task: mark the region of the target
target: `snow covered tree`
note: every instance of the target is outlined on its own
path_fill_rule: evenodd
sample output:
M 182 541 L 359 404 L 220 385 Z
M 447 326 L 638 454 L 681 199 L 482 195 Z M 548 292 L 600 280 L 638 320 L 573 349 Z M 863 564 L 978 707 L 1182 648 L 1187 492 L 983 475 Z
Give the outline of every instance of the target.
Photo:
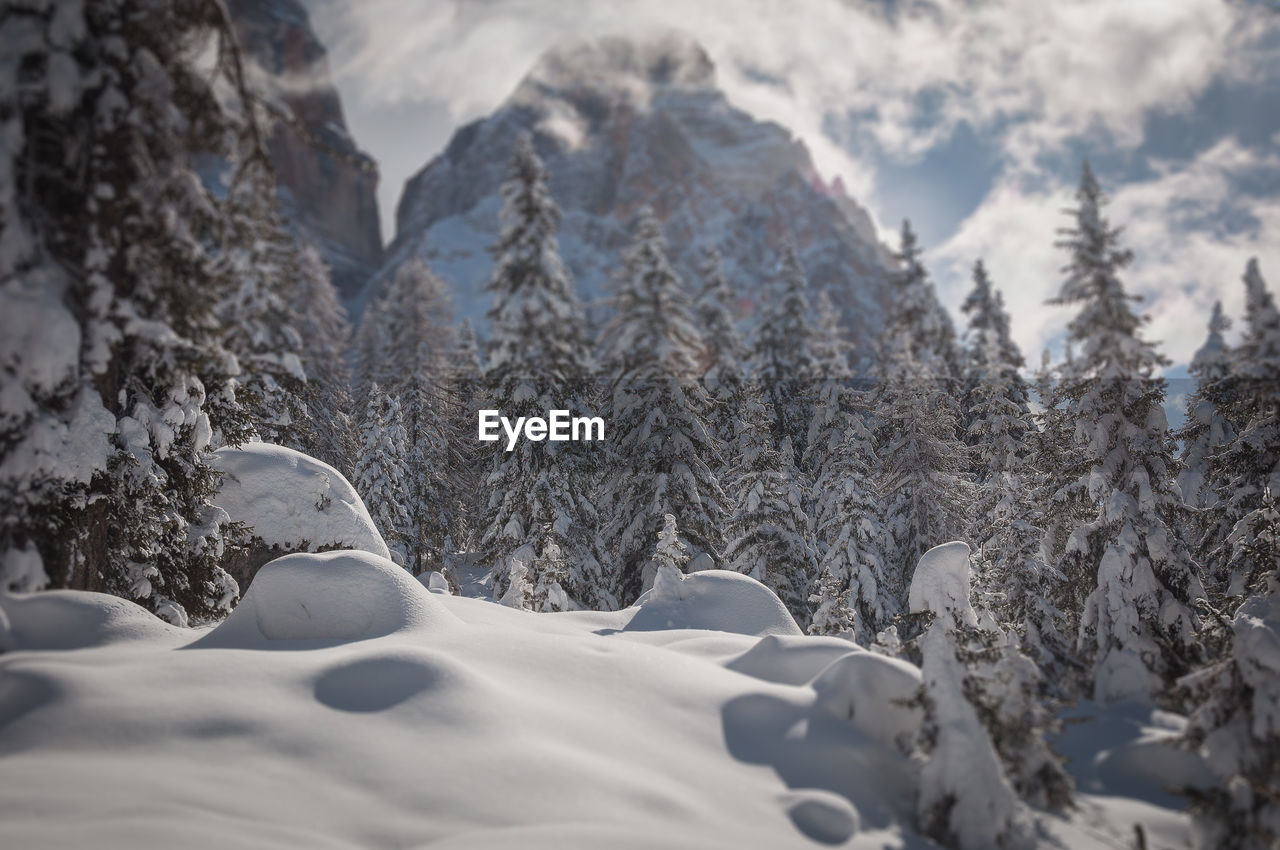
M 500 235 L 493 249 L 497 264 L 487 287 L 493 298 L 488 368 L 484 377 L 485 398 L 506 417 L 543 416 L 551 409 L 569 409 L 574 416 L 592 415 L 591 392 L 592 365 L 584 315 L 570 277 L 560 257 L 556 236 L 560 213 L 548 192 L 546 172 L 527 132 L 517 137 L 503 194 Z M 524 547 L 553 543 L 570 563 L 570 574 L 563 587 L 578 605 L 591 608 L 612 607 L 613 599 L 605 588 L 598 556 L 598 511 L 591 498 L 600 463 L 600 446 L 585 442 L 520 441 L 511 452 L 496 442 L 488 453 L 487 503 L 483 506 L 479 544 L 495 568 L 495 592 L 501 593 L 511 557 Z M 538 585 L 540 560 L 524 558 L 532 583 Z
M 955 337 L 955 329 L 946 311 L 938 300 L 935 289 L 921 260 L 922 250 L 908 220 L 904 221 L 901 229 L 899 249 L 895 255 L 899 267 L 893 278 L 893 295 L 880 346 L 882 352 L 887 349 L 893 359 L 914 362 L 928 376 L 941 383 L 952 396 L 959 397 L 962 374 L 962 360 Z
M 461 551 L 472 552 L 478 548 L 479 537 L 483 530 L 480 526 L 487 505 L 488 495 L 485 485 L 489 472 L 487 445 L 465 437 L 454 444 L 453 456 L 456 466 L 453 475 L 454 484 L 460 494 L 457 514 L 454 519 L 453 539 Z M 486 402 L 483 384 L 484 360 L 476 333 L 470 320 L 465 318 L 459 329 L 456 345 L 451 358 L 451 394 L 464 423 L 477 411 L 491 406 Z
M 304 244 L 299 247 L 297 285 L 292 310 L 302 341 L 300 352 L 303 370 L 307 376 L 306 403 L 312 414 L 311 422 L 301 435 L 302 447 L 305 452 L 330 464 L 345 474 L 352 473 L 357 450 L 356 426 L 352 418 L 351 374 L 346 358 L 351 329 L 346 313 L 340 302 L 328 268 L 314 245 Z
M 1264 509 L 1265 492 L 1280 493 L 1280 313 L 1255 261 L 1250 259 L 1245 272 L 1246 299 L 1245 330 L 1228 375 L 1203 390 L 1206 398 L 1237 431 L 1233 440 L 1211 457 L 1209 471 L 1211 491 L 1218 499 L 1206 516 L 1210 521 L 1204 544 L 1212 583 L 1219 594 L 1238 599 L 1274 567 L 1273 549 L 1258 548 L 1252 531 Z
M 842 441 L 853 396 L 848 387 L 852 376 L 847 359 L 848 346 L 840 332 L 839 319 L 827 294 L 824 290 L 815 298 L 812 343 L 812 366 L 804 381 L 803 393 L 807 404 L 807 429 L 803 469 L 812 483 L 821 477 L 826 460 L 837 451 Z M 814 498 L 807 503 L 811 510 Z
M 899 601 L 893 590 L 893 582 L 885 580 L 885 560 L 881 548 L 880 510 L 874 489 L 874 438 L 861 413 L 845 413 L 839 444 L 827 447 L 816 477 L 814 518 L 819 548 L 818 585 L 810 600 L 814 607 L 809 632 L 816 634 L 850 633 L 859 644 L 870 645 L 878 632 L 889 626 Z
M 456 441 L 455 430 L 463 427 L 454 413 L 456 402 L 450 391 L 449 362 L 455 344 L 451 305 L 445 284 L 416 256 L 397 269 L 384 296 L 367 310 L 361 325 L 360 370 L 364 396 L 375 382 L 401 402 L 407 439 L 408 493 L 405 505 L 412 522 L 407 567 L 415 574 L 441 568 L 454 543 L 450 537 L 460 497 L 449 473 L 455 468 L 450 439 Z
M 14 492 L 15 515 L 4 519 L 3 546 L 37 551 L 55 585 L 102 590 L 138 600 L 174 623 L 211 618 L 227 610 L 237 594 L 235 583 L 218 567 L 228 519 L 208 502 L 218 484 L 206 456 L 214 431 L 240 440 L 250 425 L 234 400 L 234 360 L 222 349 L 212 307 L 223 294 L 218 262 L 229 247 L 226 209 L 191 169 L 197 157 L 230 158 L 241 121 L 253 121 L 248 109 L 238 118 L 229 110 L 248 101 L 236 48 L 222 4 L 210 0 L 106 1 L 97 3 L 50 2 L 5 10 L 11 55 L 0 91 L 6 149 L 0 156 L 0 280 L 5 303 L 0 312 L 24 330 L 5 334 L 4 436 L 6 464 L 4 489 Z M 45 326 L 51 335 L 19 354 L 12 348 Z
M 360 449 L 355 461 L 353 485 L 363 500 L 374 522 L 387 544 L 396 563 L 404 567 L 412 562 L 408 546 L 414 539 L 411 517 L 406 507 L 411 497 L 407 440 L 400 401 L 374 383 L 369 389 L 368 398 L 360 426 Z
M 979 846 L 999 846 L 1021 830 L 1007 833 L 1008 825 L 1021 820 L 1020 814 L 1006 824 L 973 822 L 971 812 L 955 810 L 966 796 L 985 811 L 1003 810 L 1006 817 L 1023 808 L 1015 799 L 1011 805 L 1008 790 L 1036 806 L 1059 809 L 1070 804 L 1072 789 L 1070 780 L 1045 741 L 1045 732 L 1052 728 L 1052 718 L 1041 696 L 1043 688 L 1038 668 L 1020 650 L 1017 634 L 981 625 L 970 598 L 972 564 L 968 547 L 954 542 L 930 550 L 921 559 L 910 585 L 910 610 L 929 624 L 919 641 L 923 659 L 926 719 L 923 743 L 929 757 L 923 773 L 919 816 L 930 834 L 966 845 L 964 834 L 989 829 L 1005 834 L 1003 840 L 992 833 Z M 961 789 L 966 766 L 974 768 L 975 787 Z M 969 765 L 959 760 L 966 751 Z
M 810 347 L 810 323 L 812 319 L 807 293 L 808 283 L 794 243 L 788 240 L 784 246 L 772 296 L 764 303 L 754 337 L 752 357 L 754 375 L 775 418 L 772 429 L 776 446 L 781 449 L 785 439 L 798 454 L 802 453 L 808 426 L 809 411 L 805 393 L 806 384 L 814 368 L 813 354 Z
M 535 601 L 534 596 L 535 586 L 530 577 L 527 558 L 531 557 L 531 547 L 525 546 L 508 561 L 504 588 L 501 595 L 496 597 L 498 602 L 509 607 L 525 610 L 534 610 Z
M 1223 313 L 1221 301 L 1215 301 L 1208 327 L 1208 338 L 1192 358 L 1190 370 L 1197 383 L 1197 390 L 1188 397 L 1186 423 L 1179 435 L 1183 444 L 1182 469 L 1177 480 L 1184 499 L 1193 508 L 1202 509 L 1212 507 L 1217 501 L 1217 495 L 1205 485 L 1211 458 L 1230 442 L 1234 435 L 1234 427 L 1208 396 L 1212 386 L 1231 377 L 1233 361 L 1232 354 L 1223 337 L 1232 322 Z
M 942 542 L 963 538 L 967 529 L 967 511 L 972 500 L 972 487 L 964 475 L 966 463 L 964 445 L 957 439 L 956 406 L 936 380 L 914 361 L 882 360 L 880 382 L 874 397 L 876 416 L 876 491 L 880 498 L 884 528 L 887 533 L 883 595 L 888 594 L 901 602 L 913 567 L 924 552 Z
M 734 511 L 728 534 L 730 541 L 725 550 L 725 566 L 759 580 L 776 593 L 802 627 L 808 623 L 810 586 L 817 578 L 815 550 L 807 536 L 807 521 L 802 508 L 802 490 L 789 468 L 794 467 L 794 459 L 783 455 L 774 446 L 769 424 L 774 420 L 768 400 L 761 398 L 760 390 L 752 384 L 748 389 L 732 451 L 740 466 L 734 484 Z
M 652 588 L 658 580 L 658 576 L 666 571 L 668 575 L 679 576 L 683 574 L 690 559 L 687 551 L 687 547 L 680 539 L 674 515 L 668 514 L 663 517 L 664 524 L 657 536 L 657 541 L 651 559 L 645 567 L 642 582 L 642 592 Z
M 1041 557 L 1041 530 L 1034 522 L 1038 474 L 1033 464 L 1031 435 L 1037 430 L 1029 409 L 1028 388 L 1018 372 L 1025 361 L 1009 335 L 1009 318 L 980 261 L 974 268 L 974 288 L 961 308 L 970 314 L 969 336 L 970 352 L 966 377 L 968 436 L 972 472 L 976 475 L 975 500 L 968 537 L 976 544 L 976 592 L 980 606 L 992 612 L 1001 624 L 1025 630 L 1028 618 L 1035 618 L 1033 641 L 1058 614 L 1046 601 L 1045 586 L 1051 571 Z
M 959 440 L 958 363 L 953 363 L 954 334 L 919 258 L 921 253 L 909 224 L 904 221 L 898 258 L 901 267 L 894 279 L 893 298 L 879 346 L 877 386 L 873 400 L 876 417 L 877 489 L 883 510 L 884 526 L 891 542 L 885 549 L 887 586 L 881 591 L 896 596 L 901 605 L 911 571 L 924 551 L 939 543 L 964 538 L 972 489 L 964 474 L 967 468 L 965 445 Z
M 642 566 L 650 553 L 650 543 L 668 513 L 674 516 L 694 554 L 706 553 L 714 557 L 721 551 L 726 498 L 712 470 L 721 463 L 718 443 L 707 422 L 708 398 L 698 379 L 697 357 L 702 345 L 682 282 L 670 265 L 658 222 L 646 206 L 638 215 L 634 240 L 625 255 L 625 272 L 615 298 L 616 314 L 604 331 L 605 357 L 611 385 L 611 417 L 615 432 L 614 459 L 604 481 L 603 502 L 608 518 L 603 535 L 616 572 L 614 583 L 620 603 L 629 603 L 639 593 Z
M 702 273 L 703 286 L 696 305 L 697 317 L 704 336 L 704 362 L 702 382 L 708 396 L 710 405 L 709 421 L 718 440 L 725 443 L 730 442 L 741 407 L 746 378 L 745 359 L 749 353 L 729 307 L 733 298 L 719 252 L 711 248 L 703 258 Z M 714 471 L 725 486 L 734 466 L 732 458 L 727 456 L 724 465 Z
M 975 433 L 972 428 L 973 393 L 988 372 L 993 369 L 998 370 L 1005 385 L 1008 401 L 1025 413 L 1029 411 L 1029 390 L 1020 373 L 1026 362 L 1011 335 L 1009 314 L 1005 308 L 1001 292 L 993 287 L 985 265 L 980 260 L 974 263 L 972 288 L 960 308 L 969 317 L 963 387 L 966 412 L 966 442 L 971 446 L 981 441 L 981 430 Z M 982 475 L 982 458 L 974 455 L 972 471 L 978 476 Z
M 1071 228 L 1064 230 L 1060 244 L 1071 256 L 1056 303 L 1079 307 L 1068 327 L 1068 341 L 1079 349 L 1064 374 L 1061 392 L 1075 427 L 1074 448 L 1080 459 L 1080 475 L 1067 486 L 1094 505 L 1093 514 L 1071 532 L 1060 566 L 1070 585 L 1088 596 L 1072 611 L 1082 611 L 1077 637 L 1081 650 L 1092 663 L 1094 697 L 1100 701 L 1155 698 L 1196 659 L 1197 618 L 1189 605 L 1204 592 L 1182 535 L 1187 519 L 1174 479 L 1173 446 L 1162 407 L 1166 386 L 1156 370 L 1166 361 L 1138 333 L 1143 320 L 1133 312 L 1118 273 L 1132 258 L 1119 244 L 1119 232 L 1102 216 L 1103 194 L 1087 162 L 1084 166 Z
M 1230 650 L 1223 659 L 1182 679 L 1180 683 L 1190 694 L 1196 705 L 1186 731 L 1186 741 L 1198 751 L 1218 782 L 1212 787 L 1184 791 L 1191 799 L 1190 807 L 1197 847 L 1208 850 L 1264 850 L 1280 845 L 1280 806 L 1276 805 L 1280 782 L 1280 649 L 1280 578 L 1274 553 L 1280 550 L 1280 512 L 1273 497 L 1263 502 L 1263 526 L 1273 560 L 1271 569 L 1252 590 L 1254 594 L 1242 604 L 1228 623 Z
M 305 448 L 302 433 L 310 427 L 311 417 L 306 405 L 307 377 L 300 356 L 303 338 L 293 322 L 295 305 L 300 297 L 301 259 L 297 245 L 278 212 L 274 175 L 263 149 L 250 149 L 231 184 L 227 205 L 230 249 L 221 269 L 228 278 L 228 289 L 216 308 L 224 345 L 237 359 L 239 367 L 236 397 L 261 439 L 299 449 Z
M 1008 780 L 997 753 L 975 709 L 966 696 L 967 672 L 958 655 L 946 618 L 938 618 L 922 637 L 925 720 L 923 749 L 927 755 L 922 771 L 917 813 L 919 829 L 946 846 L 968 850 L 1030 847 L 1033 843 L 1028 813 Z

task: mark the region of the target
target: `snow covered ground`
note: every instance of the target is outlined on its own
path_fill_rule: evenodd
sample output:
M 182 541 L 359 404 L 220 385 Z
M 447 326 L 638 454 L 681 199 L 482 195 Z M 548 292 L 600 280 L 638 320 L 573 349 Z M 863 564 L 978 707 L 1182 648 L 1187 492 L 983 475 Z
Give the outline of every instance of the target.
M 392 563 L 368 552 L 287 555 L 264 568 L 226 622 L 201 632 L 171 627 L 127 602 L 96 594 L 56 591 L 0 599 L 9 651 L 0 661 L 0 844 L 14 848 L 387 848 L 933 847 L 910 829 L 919 765 L 894 746 L 920 722 L 919 712 L 897 702 L 914 694 L 920 671 L 836 638 L 803 637 L 775 597 L 755 580 L 712 570 L 660 583 L 635 607 L 612 613 L 535 614 L 428 590 Z M 1132 847 L 1134 820 L 1142 822 L 1153 847 L 1184 846 L 1187 825 L 1142 758 L 1121 757 L 1161 735 L 1146 719 L 1084 707 L 1065 734 L 1081 786 L 1080 807 L 1069 821 L 1042 815 L 1038 821 L 1045 847 Z

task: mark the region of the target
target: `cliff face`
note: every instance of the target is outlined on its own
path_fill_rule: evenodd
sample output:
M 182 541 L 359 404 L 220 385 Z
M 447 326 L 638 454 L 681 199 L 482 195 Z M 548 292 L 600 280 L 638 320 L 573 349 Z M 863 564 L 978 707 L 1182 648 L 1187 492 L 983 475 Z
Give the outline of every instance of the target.
M 265 102 L 271 116 L 268 145 L 279 182 L 282 207 L 296 231 L 316 244 L 332 268 L 334 282 L 344 300 L 357 295 L 381 263 L 382 249 L 376 192 L 378 175 L 376 163 L 358 148 L 347 130 L 340 99 L 329 75 L 326 53 L 311 28 L 306 11 L 298 0 L 230 0 L 228 5 L 249 66 L 251 84 Z
M 607 298 L 637 207 L 652 204 L 662 222 L 676 267 L 693 288 L 702 247 L 714 244 L 722 250 L 730 277 L 740 289 L 739 312 L 746 317 L 756 309 L 763 285 L 773 277 L 784 239 L 794 237 L 813 286 L 826 289 L 850 322 L 854 342 L 864 351 L 884 313 L 889 255 L 876 238 L 869 216 L 836 185 L 826 185 L 818 175 L 804 146 L 777 124 L 761 122 L 732 107 L 716 87 L 714 67 L 701 47 L 684 37 L 672 35 L 641 41 L 612 38 L 557 48 L 544 56 L 499 110 L 457 131 L 447 149 L 407 182 L 398 210 L 397 232 L 373 291 L 407 258 L 420 253 L 451 285 L 457 313 L 482 323 L 489 299 L 483 288 L 493 264 L 488 249 L 497 235 L 500 189 L 515 134 L 528 128 L 552 175 L 551 189 L 562 209 L 561 248 L 585 301 L 599 305 Z

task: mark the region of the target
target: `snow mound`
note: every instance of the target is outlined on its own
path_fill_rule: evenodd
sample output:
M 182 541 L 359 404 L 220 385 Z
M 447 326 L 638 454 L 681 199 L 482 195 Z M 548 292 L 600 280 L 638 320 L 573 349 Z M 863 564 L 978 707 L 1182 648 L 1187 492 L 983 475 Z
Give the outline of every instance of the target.
M 215 504 L 229 514 L 232 521 L 243 522 L 265 543 L 287 549 L 319 550 L 325 548 L 359 549 L 389 559 L 389 551 L 360 497 L 339 471 L 315 458 L 285 447 L 267 443 L 249 443 L 236 448 L 222 448 L 213 453 L 213 466 L 224 474 Z
M 417 576 L 417 580 L 427 589 L 432 592 L 445 595 L 451 595 L 451 590 L 447 579 L 442 572 L 433 570 Z
M 889 746 L 908 748 L 920 731 L 924 718 L 922 708 L 909 704 L 918 696 L 922 682 L 921 670 L 905 661 L 867 652 L 849 653 L 834 661 L 813 680 L 812 686 L 817 694 L 815 709 L 848 722 L 869 736 Z
M 810 637 L 772 634 L 764 637 L 751 648 L 726 664 L 727 668 L 765 681 L 789 685 L 802 685 L 809 682 L 835 660 L 851 653 L 863 651 L 859 646 L 841 638 L 825 637 Z
M 802 636 L 802 632 L 777 596 L 755 579 L 732 571 L 708 570 L 670 580 L 661 573 L 653 588 L 641 596 L 634 605 L 635 613 L 625 625 L 623 631 L 644 631 L 678 629 L 710 630 L 757 636 L 774 635 Z
M 26 594 L 10 594 L 0 590 L 0 650 L 64 650 L 106 645 L 126 641 L 171 637 L 190 634 L 166 623 L 132 602 L 103 594 L 66 590 L 52 590 Z
M 951 616 L 956 623 L 975 626 L 979 623 L 970 601 L 970 550 L 967 544 L 957 541 L 935 546 L 922 555 L 911 580 L 908 599 L 910 613 L 928 612 L 940 618 Z
M 385 636 L 402 630 L 434 625 L 454 618 L 440 607 L 437 598 L 404 570 L 386 558 L 359 551 L 337 551 L 318 554 L 292 554 L 274 560 L 261 568 L 243 599 L 226 620 L 197 643 L 202 646 L 249 648 L 276 641 L 352 641 Z

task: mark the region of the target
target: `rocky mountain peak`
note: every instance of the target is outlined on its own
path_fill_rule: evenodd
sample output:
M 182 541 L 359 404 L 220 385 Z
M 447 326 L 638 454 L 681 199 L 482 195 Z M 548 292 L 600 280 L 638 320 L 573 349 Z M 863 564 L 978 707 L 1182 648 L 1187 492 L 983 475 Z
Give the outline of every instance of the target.
M 373 297 L 398 266 L 417 254 L 450 284 L 456 311 L 483 329 L 489 299 L 484 287 L 493 266 L 489 248 L 497 237 L 502 185 L 515 137 L 528 129 L 549 171 L 551 190 L 562 211 L 560 247 L 585 302 L 605 313 L 636 211 L 642 204 L 652 207 L 661 221 L 675 267 L 694 288 L 703 248 L 717 246 L 737 287 L 741 312 L 748 317 L 767 294 L 784 243 L 794 240 L 814 288 L 826 290 L 851 323 L 854 345 L 867 352 L 887 302 L 889 253 L 877 241 L 869 215 L 836 184 L 822 180 L 804 144 L 776 123 L 761 121 L 733 106 L 715 85 L 715 69 L 706 51 L 688 36 L 667 33 L 638 39 L 611 37 L 557 46 L 542 57 L 498 110 L 457 130 L 446 149 L 407 182 L 397 210 L 397 234 L 366 297 Z

